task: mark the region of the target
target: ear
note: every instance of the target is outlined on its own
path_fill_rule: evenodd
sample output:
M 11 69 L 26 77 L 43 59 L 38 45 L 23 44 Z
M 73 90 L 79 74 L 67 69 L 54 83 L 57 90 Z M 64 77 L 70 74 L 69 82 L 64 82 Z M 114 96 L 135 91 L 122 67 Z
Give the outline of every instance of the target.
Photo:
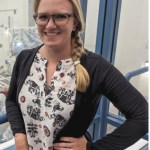
M 75 17 L 73 27 L 73 31 L 75 31 L 78 24 L 78 22 L 76 18 Z

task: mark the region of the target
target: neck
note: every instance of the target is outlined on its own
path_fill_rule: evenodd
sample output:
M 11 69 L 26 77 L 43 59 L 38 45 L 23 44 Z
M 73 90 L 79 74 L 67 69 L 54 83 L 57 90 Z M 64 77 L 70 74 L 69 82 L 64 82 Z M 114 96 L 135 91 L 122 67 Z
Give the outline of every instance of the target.
M 71 46 L 70 46 L 67 48 L 59 50 L 61 49 L 52 49 L 44 45 L 43 45 L 40 50 L 41 55 L 49 61 L 47 62 L 54 62 L 54 63 L 59 61 L 60 60 L 66 59 L 71 57 Z

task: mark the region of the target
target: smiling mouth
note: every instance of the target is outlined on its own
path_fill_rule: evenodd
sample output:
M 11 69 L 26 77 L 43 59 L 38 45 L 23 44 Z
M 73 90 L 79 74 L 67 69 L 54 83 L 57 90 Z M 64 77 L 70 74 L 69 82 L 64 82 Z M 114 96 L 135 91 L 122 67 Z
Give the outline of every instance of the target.
M 59 34 L 58 32 L 44 32 L 46 36 L 55 36 Z

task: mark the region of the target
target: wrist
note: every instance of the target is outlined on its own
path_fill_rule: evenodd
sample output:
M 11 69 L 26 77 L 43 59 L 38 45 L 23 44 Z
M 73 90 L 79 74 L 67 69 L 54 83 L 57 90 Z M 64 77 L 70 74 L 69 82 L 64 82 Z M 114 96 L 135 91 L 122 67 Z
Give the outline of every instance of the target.
M 16 133 L 15 136 L 15 144 L 17 147 L 21 147 L 19 146 L 24 147 L 28 147 L 27 137 L 26 134 L 20 133 Z
M 20 133 L 16 133 L 15 136 L 15 140 L 26 139 L 27 139 L 26 134 Z

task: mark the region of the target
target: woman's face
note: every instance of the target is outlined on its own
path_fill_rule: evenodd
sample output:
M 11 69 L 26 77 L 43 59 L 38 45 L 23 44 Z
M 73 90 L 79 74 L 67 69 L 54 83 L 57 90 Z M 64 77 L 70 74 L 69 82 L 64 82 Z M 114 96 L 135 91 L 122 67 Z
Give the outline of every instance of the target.
M 71 3 L 68 1 L 70 0 L 41 0 L 41 1 L 38 8 L 37 13 L 39 17 L 37 18 L 45 20 L 45 18 L 47 19 L 49 15 L 53 15 L 55 19 L 55 24 L 52 18 L 52 16 L 47 24 L 48 25 L 41 25 L 43 26 L 37 25 L 39 35 L 45 46 L 52 49 L 62 49 L 60 50 L 66 49 L 71 47 L 71 34 L 74 29 L 76 25 L 76 22 L 74 16 L 69 17 L 68 16 L 69 20 L 66 24 L 64 24 L 65 20 L 63 15 L 66 14 L 72 15 L 73 13 L 73 9 Z

